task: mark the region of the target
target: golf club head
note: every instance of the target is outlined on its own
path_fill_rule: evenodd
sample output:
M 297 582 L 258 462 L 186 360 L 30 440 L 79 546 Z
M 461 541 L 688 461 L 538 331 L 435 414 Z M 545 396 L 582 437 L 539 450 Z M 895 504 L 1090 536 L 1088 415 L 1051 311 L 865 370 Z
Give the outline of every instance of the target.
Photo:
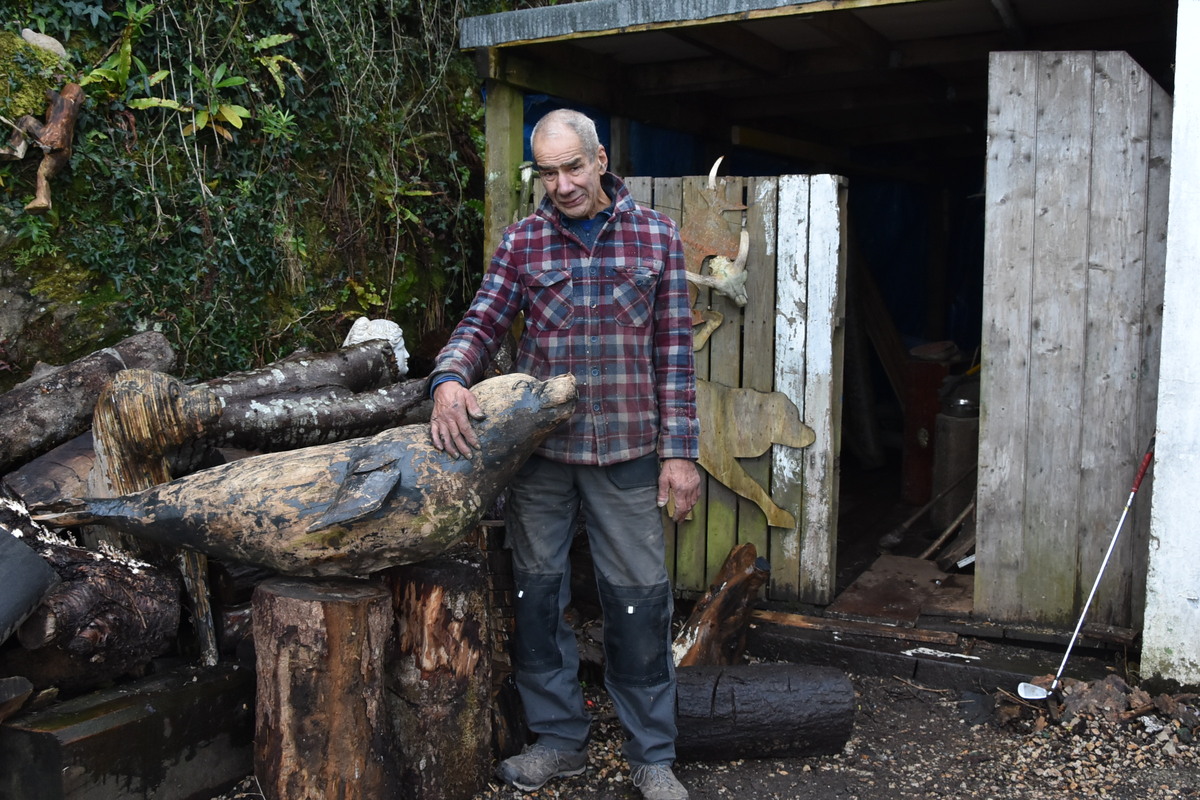
M 1050 691 L 1040 686 L 1027 682 L 1020 682 L 1017 693 L 1022 699 L 1029 700 L 1043 700 L 1050 696 Z

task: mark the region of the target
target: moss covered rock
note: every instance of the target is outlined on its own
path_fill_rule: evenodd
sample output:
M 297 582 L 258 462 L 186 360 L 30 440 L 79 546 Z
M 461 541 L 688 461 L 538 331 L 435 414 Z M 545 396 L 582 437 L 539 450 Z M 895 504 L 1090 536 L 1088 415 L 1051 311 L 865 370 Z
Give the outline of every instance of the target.
M 25 114 L 39 116 L 46 110 L 46 91 L 59 88 L 65 80 L 65 64 L 53 53 L 29 44 L 17 34 L 0 30 L 0 65 L 8 80 L 0 80 L 0 115 L 13 121 Z

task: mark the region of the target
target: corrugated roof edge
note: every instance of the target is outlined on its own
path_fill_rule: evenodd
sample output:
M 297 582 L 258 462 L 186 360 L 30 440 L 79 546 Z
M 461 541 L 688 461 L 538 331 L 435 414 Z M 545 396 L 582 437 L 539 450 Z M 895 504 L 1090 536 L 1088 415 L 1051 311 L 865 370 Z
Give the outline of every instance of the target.
M 671 22 L 695 22 L 755 11 L 828 2 L 826 0 L 587 0 L 580 2 L 464 18 L 460 23 L 460 49 L 471 49 L 512 43 L 554 39 L 583 34 L 596 34 Z

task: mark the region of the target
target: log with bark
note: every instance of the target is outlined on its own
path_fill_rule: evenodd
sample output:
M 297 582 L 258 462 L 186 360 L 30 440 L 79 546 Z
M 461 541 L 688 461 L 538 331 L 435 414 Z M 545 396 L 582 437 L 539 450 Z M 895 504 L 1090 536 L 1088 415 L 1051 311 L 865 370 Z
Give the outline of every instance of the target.
M 468 458 L 454 458 L 432 446 L 427 424 L 393 428 L 372 437 L 253 457 L 205 470 L 138 493 L 115 498 L 89 498 L 42 508 L 38 519 L 56 527 L 103 523 L 143 538 L 192 548 L 220 558 L 258 565 L 289 575 L 328 576 L 360 575 L 438 555 L 461 540 L 477 523 L 512 476 L 547 435 L 574 412 L 577 396 L 573 375 L 561 375 L 544 382 L 526 375 L 512 374 L 486 380 L 473 388 L 485 416 L 475 423 L 481 449 Z
M 171 479 L 171 466 L 166 454 L 197 440 L 220 413 L 220 404 L 211 392 L 192 390 L 164 374 L 148 370 L 124 370 L 103 390 L 97 401 L 92 429 L 97 459 L 90 486 L 95 496 L 109 497 L 151 488 Z M 114 532 L 112 542 L 126 552 L 143 556 L 161 565 L 174 564 L 183 580 L 201 662 L 207 666 L 216 665 L 218 658 L 218 648 L 209 595 L 207 556 L 196 551 L 176 548 L 167 549 L 134 540 L 122 539 Z
M 18 502 L 0 501 L 0 524 L 11 530 L 21 530 L 25 541 L 57 575 L 60 581 L 44 595 L 40 604 L 20 625 L 11 641 L 0 652 L 0 674 L 27 676 L 38 690 L 53 687 L 71 691 L 88 690 L 120 676 L 140 673 L 156 657 L 166 653 L 174 644 L 180 621 L 180 585 L 174 574 L 109 549 L 98 551 L 81 548 L 32 522 Z
M 845 674 L 833 668 L 790 664 L 760 664 L 753 665 L 685 667 L 677 670 L 677 754 L 681 760 L 727 760 L 741 758 L 802 757 L 840 753 L 852 733 L 856 698 L 853 685 Z
M 366 582 L 279 579 L 261 583 L 254 592 L 253 613 L 257 680 L 254 767 L 260 790 L 268 800 L 385 800 L 395 796 L 391 735 L 384 695 L 384 658 L 393 623 L 390 593 L 382 586 Z
M 0 521 L 0 644 L 4 643 L 20 624 L 32 614 L 48 591 L 59 582 L 59 577 L 34 550 L 23 541 L 24 536 L 19 530 L 15 531 Z M 0 503 L 9 502 L 0 498 Z
M 388 570 L 382 575 L 392 592 L 398 632 L 395 656 L 388 659 L 388 704 L 398 745 L 397 763 L 401 797 L 410 800 L 469 800 L 488 783 L 492 759 L 491 693 L 492 686 L 491 647 L 488 589 L 480 549 L 464 546 L 437 558 Z
M 674 641 L 673 650 L 677 666 L 738 664 L 745 649 L 747 627 L 760 589 L 769 578 L 770 566 L 766 559 L 757 556 L 756 548 L 751 542 L 734 547 L 706 594 L 697 603 Z
M 175 355 L 165 337 L 158 333 L 148 332 L 132 336 L 113 346 L 93 353 L 67 365 L 42 372 L 0 397 L 0 429 L 5 433 L 0 439 L 0 473 L 6 472 L 90 429 L 96 399 L 103 388 L 119 370 L 135 367 L 167 371 L 174 365 Z

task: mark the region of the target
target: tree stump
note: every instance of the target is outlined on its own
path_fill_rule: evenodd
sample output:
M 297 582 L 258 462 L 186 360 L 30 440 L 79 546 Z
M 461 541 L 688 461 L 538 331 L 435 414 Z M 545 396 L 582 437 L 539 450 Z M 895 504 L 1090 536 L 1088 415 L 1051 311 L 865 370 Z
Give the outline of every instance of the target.
M 396 657 L 389 659 L 388 699 L 399 750 L 400 797 L 410 800 L 468 800 L 484 787 L 490 774 L 492 750 L 491 690 L 492 686 L 488 590 L 480 551 L 463 547 L 442 557 L 387 570 L 386 579 L 392 589 L 398 629 Z
M 757 665 L 684 667 L 677 670 L 677 753 L 680 760 L 723 760 L 780 756 L 799 757 L 835 754 L 841 751 L 852 733 L 855 704 L 854 686 L 843 672 L 832 668 L 787 664 L 761 664 Z
M 384 697 L 384 657 L 393 619 L 388 590 L 378 585 L 360 581 L 277 579 L 258 584 L 253 595 L 253 624 L 257 665 L 256 727 L 254 752 L 255 774 L 267 800 L 385 800 L 396 796 L 391 763 L 393 757 L 388 717 Z

